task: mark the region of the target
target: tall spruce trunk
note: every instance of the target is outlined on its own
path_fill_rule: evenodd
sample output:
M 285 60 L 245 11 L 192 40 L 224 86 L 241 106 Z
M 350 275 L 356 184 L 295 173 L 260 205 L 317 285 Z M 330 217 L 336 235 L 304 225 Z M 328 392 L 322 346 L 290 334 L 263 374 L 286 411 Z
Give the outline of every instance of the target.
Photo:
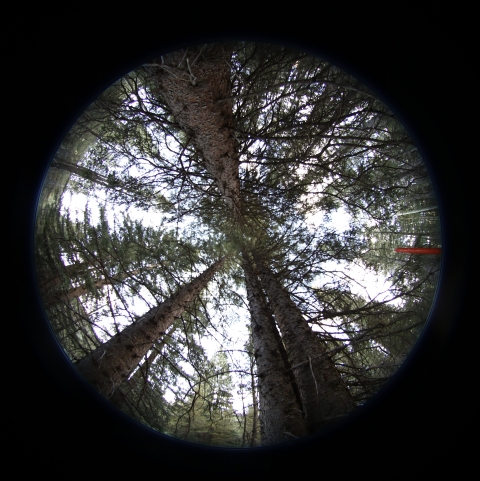
M 296 378 L 304 412 L 307 429 L 311 433 L 317 431 L 351 411 L 355 408 L 355 404 L 350 394 L 333 362 L 328 355 L 326 347 L 306 322 L 300 310 L 292 300 L 287 290 L 282 285 L 271 270 L 257 257 L 256 259 L 262 287 L 264 288 L 280 329 L 283 341 Z
M 247 256 L 244 256 L 243 264 L 252 328 L 252 335 L 258 378 L 260 406 L 260 421 L 262 445 L 268 445 L 282 442 L 306 435 L 306 430 L 301 408 L 298 402 L 282 356 L 278 342 L 278 337 L 275 332 L 276 328 L 257 278 L 254 273 L 251 263 Z
M 153 345 L 150 354 L 146 356 L 144 361 L 129 379 L 125 379 L 116 389 L 110 397 L 110 401 L 118 408 L 134 417 L 139 414 L 141 417 L 146 417 L 139 405 L 138 392 L 142 393 L 147 388 L 150 369 L 161 352 L 167 338 L 171 336 L 172 332 L 177 328 L 175 322 L 157 343 Z
M 137 321 L 126 328 L 76 363 L 77 368 L 87 381 L 91 384 L 103 395 L 110 397 L 118 386 L 127 378 L 159 338 L 172 324 L 175 318 L 179 316 L 199 294 L 225 262 L 225 257 L 215 263 L 196 278 L 186 285 L 160 305 L 153 308 Z
M 230 77 L 231 73 L 230 62 L 231 52 L 220 44 L 214 46 L 191 48 L 163 56 L 156 79 L 158 83 L 158 93 L 164 100 L 170 109 L 175 119 L 190 137 L 190 141 L 201 154 L 206 169 L 214 178 L 218 188 L 228 206 L 233 210 L 234 219 L 241 219 L 241 199 L 239 173 L 239 156 L 234 135 L 234 126 L 233 103 Z

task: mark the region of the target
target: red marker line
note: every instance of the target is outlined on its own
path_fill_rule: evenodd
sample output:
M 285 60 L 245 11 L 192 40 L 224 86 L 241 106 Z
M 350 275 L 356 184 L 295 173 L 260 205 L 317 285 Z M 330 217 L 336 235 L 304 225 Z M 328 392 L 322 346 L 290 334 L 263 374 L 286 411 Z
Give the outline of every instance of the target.
M 395 248 L 394 251 L 398 253 L 420 254 L 427 254 L 440 255 L 442 250 L 440 249 L 442 248 Z

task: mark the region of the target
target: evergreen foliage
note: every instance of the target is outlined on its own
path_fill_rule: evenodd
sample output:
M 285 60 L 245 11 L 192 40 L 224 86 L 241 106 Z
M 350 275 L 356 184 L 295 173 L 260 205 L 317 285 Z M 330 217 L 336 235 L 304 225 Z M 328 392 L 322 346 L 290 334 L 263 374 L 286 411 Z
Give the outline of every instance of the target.
M 121 78 L 86 110 L 57 153 L 51 171 L 60 169 L 70 176 L 63 196 L 54 197 L 47 187 L 41 199 L 37 225 L 36 254 L 39 283 L 51 324 L 71 360 L 80 361 L 199 276 L 219 259 L 225 260 L 210 282 L 166 330 L 109 399 L 118 407 L 155 430 L 193 442 L 233 447 L 250 447 L 292 440 L 295 436 L 289 431 L 276 438 L 266 438 L 265 419 L 266 372 L 259 372 L 258 354 L 267 345 L 276 345 L 282 361 L 268 368 L 282 373 L 303 417 L 301 432 L 312 432 L 367 401 L 393 375 L 414 346 L 426 322 L 435 292 L 440 264 L 439 256 L 416 256 L 393 253 L 397 246 L 440 246 L 441 240 L 435 193 L 417 148 L 390 110 L 355 79 L 333 65 L 304 53 L 272 45 L 242 43 L 196 46 L 155 59 Z M 262 310 L 272 323 L 270 344 L 259 334 L 251 335 L 259 312 L 247 301 L 245 259 L 251 262 L 250 279 L 263 299 Z M 90 200 L 81 218 L 63 204 L 67 193 L 85 194 Z M 312 416 L 313 397 L 322 396 L 324 413 Z M 309 389 L 302 384 L 301 370 L 314 378 Z M 369 278 L 382 281 L 384 287 L 373 293 Z M 292 352 L 292 340 L 305 346 L 305 353 Z M 326 406 L 335 400 L 344 408 L 330 412 Z M 290 309 L 290 325 L 282 317 L 282 307 Z M 347 226 L 336 227 L 340 214 L 349 221 Z M 241 341 L 235 336 L 240 327 L 246 333 Z

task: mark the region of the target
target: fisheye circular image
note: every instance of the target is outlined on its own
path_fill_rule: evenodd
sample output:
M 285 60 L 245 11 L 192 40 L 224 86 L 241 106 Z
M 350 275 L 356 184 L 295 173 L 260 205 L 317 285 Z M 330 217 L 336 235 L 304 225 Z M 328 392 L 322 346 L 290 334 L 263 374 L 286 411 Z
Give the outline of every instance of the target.
M 37 210 L 35 256 L 38 283 L 47 315 L 60 345 L 86 381 L 120 410 L 157 432 L 202 445 L 248 448 L 291 442 L 334 425 L 364 404 L 391 379 L 416 345 L 431 311 L 439 278 L 442 247 L 437 199 L 425 164 L 408 131 L 377 95 L 345 71 L 313 55 L 282 46 L 251 42 L 226 42 L 193 46 L 154 58 L 119 79 L 90 105 L 66 135 L 46 174 Z

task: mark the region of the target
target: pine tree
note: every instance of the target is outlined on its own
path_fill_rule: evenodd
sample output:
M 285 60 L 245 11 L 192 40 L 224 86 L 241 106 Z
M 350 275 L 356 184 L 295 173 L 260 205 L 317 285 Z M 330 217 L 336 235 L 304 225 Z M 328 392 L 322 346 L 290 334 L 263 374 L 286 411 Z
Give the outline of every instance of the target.
M 305 435 L 306 429 L 302 413 L 302 405 L 296 394 L 292 380 L 287 374 L 291 367 L 286 358 L 282 354 L 283 347 L 272 313 L 269 308 L 257 276 L 252 265 L 252 261 L 246 254 L 243 261 L 247 294 L 250 309 L 252 338 L 255 358 L 257 367 L 260 401 L 260 415 L 262 444 L 273 444 Z
M 138 320 L 123 330 L 76 363 L 77 368 L 84 377 L 88 381 L 105 396 L 109 397 L 120 384 L 131 374 L 145 354 L 150 350 L 152 346 L 171 325 L 176 317 L 181 314 L 190 303 L 206 285 L 218 269 L 222 266 L 224 258 L 211 266 L 197 278 L 183 287 L 174 295 L 158 306 L 153 308 Z
M 255 445 L 257 393 L 262 444 L 275 444 L 323 428 L 364 402 L 390 377 L 414 344 L 426 320 L 434 291 L 439 260 L 390 255 L 394 242 L 407 240 L 428 245 L 439 241 L 438 228 L 433 209 L 435 197 L 420 156 L 409 136 L 387 107 L 354 78 L 326 62 L 294 50 L 267 45 L 240 42 L 191 47 L 153 60 L 121 79 L 82 116 L 77 129 L 94 137 L 81 158 L 69 159 L 70 171 L 77 173 L 77 190 L 103 189 L 114 204 L 154 210 L 165 229 L 144 230 L 140 224 L 125 224 L 121 236 L 112 244 L 113 235 L 94 236 L 87 220 L 83 229 L 89 232 L 81 249 L 69 237 L 55 238 L 44 229 L 41 234 L 44 244 L 68 245 L 64 257 L 38 244 L 45 289 L 58 289 L 57 278 L 77 277 L 70 289 L 88 289 L 99 296 L 98 287 L 119 281 L 119 304 L 108 303 L 115 330 L 102 338 L 105 347 L 143 322 L 134 317 L 129 301 L 148 296 L 147 303 L 161 305 L 179 287 L 193 282 L 192 275 L 228 254 L 211 295 L 191 297 L 176 317 L 183 324 L 161 348 L 151 350 L 161 331 L 150 334 L 149 347 L 116 373 L 112 357 L 103 380 L 96 377 L 93 359 L 101 355 L 101 346 L 77 363 L 84 373 L 106 396 L 118 389 L 112 400 L 151 426 L 199 442 L 230 445 Z M 246 357 L 241 370 L 221 355 L 208 360 L 199 338 L 217 335 L 227 345 L 230 307 L 248 306 L 255 366 L 253 370 Z M 251 430 L 246 428 L 247 410 L 240 414 L 231 408 L 234 370 L 252 376 Z M 384 275 L 387 293 L 370 298 L 364 281 L 356 281 L 349 271 L 358 268 L 371 275 Z M 349 227 L 337 233 L 329 221 L 340 212 L 349 216 Z M 130 320 L 128 327 L 116 325 L 123 311 Z M 175 395 L 175 402 L 166 400 L 168 389 Z M 49 278 L 47 265 L 57 266 Z M 160 272 L 155 266 L 163 255 Z M 144 274 L 136 279 L 139 267 Z

